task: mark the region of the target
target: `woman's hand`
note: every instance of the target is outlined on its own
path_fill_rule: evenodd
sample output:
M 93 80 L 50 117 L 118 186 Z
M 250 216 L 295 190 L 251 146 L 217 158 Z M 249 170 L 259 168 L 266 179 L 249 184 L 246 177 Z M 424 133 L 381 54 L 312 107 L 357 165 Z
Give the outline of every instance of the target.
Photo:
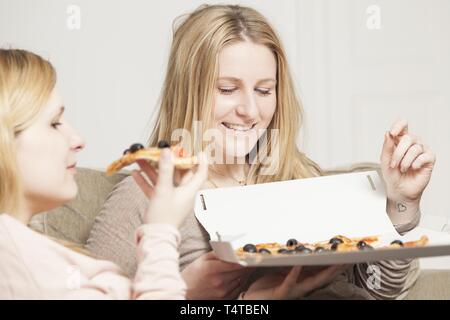
M 408 124 L 406 120 L 400 120 L 393 125 L 390 131 L 385 133 L 384 143 L 380 159 L 382 174 L 385 182 L 388 201 L 388 208 L 391 208 L 390 213 L 397 212 L 403 212 L 413 209 L 418 210 L 421 197 L 424 190 L 430 180 L 436 159 L 435 154 L 425 145 L 421 142 L 420 138 L 408 132 Z
M 241 291 L 241 286 L 246 283 L 249 276 L 254 269 L 246 268 L 238 264 L 224 262 L 217 258 L 212 250 L 198 258 L 186 267 L 182 272 L 182 276 L 187 285 L 187 289 L 186 298 L 194 300 L 197 299 L 205 300 L 226 299 L 236 299 Z
M 346 265 L 334 265 L 320 270 L 314 273 L 304 274 L 303 275 L 301 266 L 292 267 L 288 273 L 268 273 L 260 278 L 252 284 L 242 297 L 242 299 L 248 300 L 261 299 L 275 300 L 284 299 L 299 299 L 305 296 L 312 291 L 320 288 L 328 284 L 337 276 L 344 272 L 349 267 Z
M 201 187 L 207 178 L 208 166 L 205 155 L 202 152 L 198 157 L 200 162 L 196 172 L 188 171 L 181 176 L 180 174 L 174 174 L 175 168 L 174 168 L 172 152 L 168 148 L 164 148 L 161 152 L 158 171 L 145 161 L 138 161 L 141 171 L 133 170 L 132 175 L 137 184 L 149 199 L 149 207 L 144 219 L 144 223 L 162 223 L 171 224 L 178 227 L 182 224 L 186 217 L 193 209 L 196 193 Z M 151 182 L 151 184 L 143 177 L 142 171 Z M 174 175 L 179 178 L 174 179 Z

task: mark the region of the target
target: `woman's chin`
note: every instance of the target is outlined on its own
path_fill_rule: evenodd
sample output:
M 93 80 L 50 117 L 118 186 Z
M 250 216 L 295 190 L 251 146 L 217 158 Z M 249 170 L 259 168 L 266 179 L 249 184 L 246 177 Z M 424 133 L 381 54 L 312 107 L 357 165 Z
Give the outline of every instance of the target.
M 234 159 L 236 160 L 234 163 L 242 163 L 240 162 L 241 161 L 237 162 L 237 160 L 242 159 L 246 159 L 244 158 L 250 153 L 251 149 L 249 148 L 239 148 L 239 147 L 235 149 L 231 148 L 225 150 L 225 155 L 227 159 Z

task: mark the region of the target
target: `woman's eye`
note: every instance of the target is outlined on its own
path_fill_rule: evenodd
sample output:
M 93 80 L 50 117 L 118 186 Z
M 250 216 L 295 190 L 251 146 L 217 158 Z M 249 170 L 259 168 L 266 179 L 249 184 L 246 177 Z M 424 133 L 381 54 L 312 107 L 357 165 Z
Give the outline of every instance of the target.
M 56 123 L 52 123 L 51 126 L 55 129 L 56 129 L 63 124 L 59 122 L 54 122 Z
M 231 88 L 219 88 L 220 93 L 223 94 L 231 94 L 237 89 L 233 87 L 229 87 Z
M 271 90 L 269 89 L 265 89 L 259 88 L 255 90 L 257 91 L 257 92 L 264 96 L 270 95 L 271 94 Z

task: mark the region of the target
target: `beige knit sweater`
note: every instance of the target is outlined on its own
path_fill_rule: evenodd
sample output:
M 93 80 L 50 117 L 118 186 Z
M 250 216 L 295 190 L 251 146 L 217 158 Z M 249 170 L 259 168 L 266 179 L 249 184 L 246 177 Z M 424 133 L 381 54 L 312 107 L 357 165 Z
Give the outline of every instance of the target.
M 129 276 L 133 276 L 137 270 L 136 253 L 136 246 L 134 237 L 136 229 L 143 224 L 143 216 L 147 209 L 148 200 L 136 184 L 132 177 L 128 177 L 115 186 L 104 205 L 101 212 L 96 219 L 87 243 L 87 248 L 99 258 L 110 260 L 121 266 Z M 316 299 L 399 299 L 404 298 L 419 276 L 419 265 L 417 260 L 401 260 L 397 261 L 383 261 L 372 264 L 381 270 L 381 278 L 374 279 L 381 284 L 379 289 L 371 288 L 374 282 L 373 273 L 368 269 L 370 265 L 364 263 L 355 265 L 327 286 L 311 293 L 307 298 Z M 186 220 L 180 230 L 182 238 L 180 248 L 180 269 L 183 270 L 186 266 L 205 253 L 211 250 L 209 243 L 209 235 L 197 220 L 193 212 Z M 418 224 L 420 217 L 420 212 L 414 221 L 406 226 L 395 226 L 399 232 L 405 232 L 413 228 Z M 204 188 L 211 188 L 211 185 L 205 184 Z M 369 277 L 371 281 L 367 281 Z

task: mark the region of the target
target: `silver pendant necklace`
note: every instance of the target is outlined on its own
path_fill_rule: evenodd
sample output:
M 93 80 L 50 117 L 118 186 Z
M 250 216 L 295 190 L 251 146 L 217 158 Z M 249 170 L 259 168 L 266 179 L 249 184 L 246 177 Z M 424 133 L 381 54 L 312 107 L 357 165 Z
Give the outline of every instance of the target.
M 247 179 L 241 180 L 236 179 L 230 175 L 228 176 L 222 174 L 212 169 L 209 169 L 213 172 L 224 177 L 229 178 L 238 183 L 240 187 L 241 186 L 246 186 L 247 184 Z M 217 188 L 219 188 L 219 186 L 210 178 L 207 180 L 209 181 Z

